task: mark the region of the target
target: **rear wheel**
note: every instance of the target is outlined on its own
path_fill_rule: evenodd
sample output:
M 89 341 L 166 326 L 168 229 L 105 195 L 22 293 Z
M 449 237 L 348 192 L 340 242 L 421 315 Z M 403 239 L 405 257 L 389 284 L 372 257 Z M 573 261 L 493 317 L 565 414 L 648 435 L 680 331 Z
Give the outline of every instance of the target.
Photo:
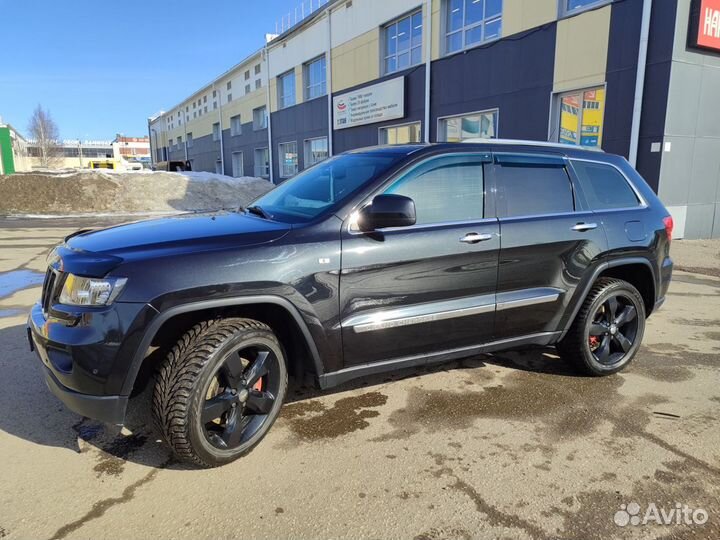
M 153 410 L 156 422 L 165 439 L 178 458 L 205 467 L 218 466 L 234 460 L 251 450 L 262 439 L 276 419 L 285 396 L 287 385 L 287 373 L 283 349 L 271 329 L 262 323 L 250 319 L 228 318 L 199 323 L 183 336 L 168 355 L 160 371 L 154 391 Z
M 574 363 L 586 373 L 597 376 L 613 374 L 625 368 L 634 357 L 641 343 L 645 326 L 645 309 L 642 297 L 635 287 L 629 283 L 618 279 L 602 278 L 596 282 L 567 334 L 557 346 L 560 353 L 563 358 Z

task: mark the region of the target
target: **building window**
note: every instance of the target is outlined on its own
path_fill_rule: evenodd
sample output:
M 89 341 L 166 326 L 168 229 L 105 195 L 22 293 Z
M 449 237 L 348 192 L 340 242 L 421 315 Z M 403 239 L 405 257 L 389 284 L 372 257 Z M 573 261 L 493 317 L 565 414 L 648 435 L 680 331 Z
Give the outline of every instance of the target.
M 214 101 L 213 104 L 213 110 L 216 110 L 217 108 L 217 101 Z
M 212 97 L 215 98 L 216 98 L 217 94 L 217 90 L 213 90 Z
M 445 0 L 445 22 L 446 28 L 445 53 L 452 53 L 501 37 L 502 15 L 502 0 Z
M 380 128 L 379 133 L 379 144 L 400 144 L 417 143 L 421 141 L 421 126 L 420 121 L 416 123 Z
M 243 152 L 233 152 L 231 156 L 232 158 L 232 177 L 240 177 L 244 176 Z
M 280 178 L 289 178 L 297 174 L 298 170 L 298 164 L 297 143 L 293 140 L 292 142 L 282 143 L 278 145 L 280 165 Z
M 230 118 L 231 126 L 231 136 L 237 136 L 242 134 L 242 128 L 241 115 L 237 115 Z
M 245 80 L 249 80 L 250 78 L 250 71 L 248 70 L 246 70 L 244 74 L 244 78 Z
M 422 63 L 422 12 L 418 11 L 412 14 L 388 24 L 384 29 L 384 54 L 383 73 L 388 74 Z
M 232 95 L 233 94 L 229 93 L 227 95 L 227 102 L 229 103 L 231 102 L 233 98 L 232 99 Z
M 208 112 L 208 108 L 206 104 L 203 109 L 204 113 L 207 113 Z
M 213 141 L 219 141 L 220 139 L 220 124 L 215 122 L 212 126 L 212 131 Z
M 261 73 L 261 68 L 260 64 L 256 64 L 254 67 L 254 72 L 256 75 Z
M 602 143 L 605 97 L 605 89 L 600 87 L 564 93 L 557 96 L 555 126 L 554 134 L 551 134 L 551 138 L 565 144 L 599 148 Z
M 189 131 L 186 135 L 186 139 L 187 143 L 186 144 L 187 148 L 192 148 L 193 146 L 193 134 L 190 132 Z
M 253 128 L 255 131 L 268 128 L 267 107 L 263 106 L 253 110 Z
M 261 79 L 257 79 L 255 82 L 255 89 L 260 89 L 262 86 L 262 81 Z
M 304 64 L 304 71 L 305 100 L 310 100 L 326 94 L 326 61 L 324 56 Z
M 439 140 L 447 142 L 457 142 L 469 139 L 478 138 L 489 139 L 498 137 L 498 109 L 439 119 Z
M 328 140 L 326 136 L 321 138 L 309 139 L 304 141 L 304 159 L 305 169 L 328 158 Z
M 294 70 L 292 70 L 278 77 L 278 108 L 283 109 L 295 105 L 295 74 Z
M 177 145 L 179 149 L 182 144 L 182 138 L 183 137 L 179 136 L 177 138 Z
M 230 81 L 228 81 L 226 85 L 226 88 L 228 91 L 232 89 L 232 82 Z
M 268 148 L 259 148 L 254 150 L 254 175 L 257 177 L 261 177 L 265 178 L 269 177 L 269 152 Z
M 563 16 L 579 12 L 613 2 L 611 0 L 559 0 L 560 6 L 560 16 Z
M 203 103 L 207 103 L 207 95 L 206 95 L 204 96 L 203 97 Z
M 246 85 L 245 86 L 245 94 L 249 94 L 251 91 L 251 86 L 252 85 L 248 84 Z

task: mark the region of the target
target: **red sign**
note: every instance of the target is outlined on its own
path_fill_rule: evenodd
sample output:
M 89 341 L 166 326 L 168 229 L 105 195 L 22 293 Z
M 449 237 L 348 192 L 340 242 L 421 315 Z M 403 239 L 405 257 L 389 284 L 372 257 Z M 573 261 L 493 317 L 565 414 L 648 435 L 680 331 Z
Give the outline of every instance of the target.
M 720 52 L 720 0 L 694 0 L 691 11 L 691 20 L 688 39 L 690 45 L 694 47 L 702 48 Z

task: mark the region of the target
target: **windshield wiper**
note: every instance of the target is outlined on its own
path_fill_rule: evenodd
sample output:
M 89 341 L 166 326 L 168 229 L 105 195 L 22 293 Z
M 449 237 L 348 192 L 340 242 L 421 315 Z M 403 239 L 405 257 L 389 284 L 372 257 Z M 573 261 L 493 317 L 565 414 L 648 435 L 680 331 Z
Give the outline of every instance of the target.
M 246 208 L 245 209 L 246 212 L 256 215 L 265 219 L 271 220 L 272 216 L 264 210 L 258 205 L 253 205 Z

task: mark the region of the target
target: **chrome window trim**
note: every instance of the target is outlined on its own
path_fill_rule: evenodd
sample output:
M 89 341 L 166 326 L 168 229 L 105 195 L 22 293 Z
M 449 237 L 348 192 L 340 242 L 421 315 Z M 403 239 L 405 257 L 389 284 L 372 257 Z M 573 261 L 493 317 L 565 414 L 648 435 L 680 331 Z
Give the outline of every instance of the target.
M 572 167 L 572 161 L 578 161 L 592 163 L 611 167 L 618 171 L 635 194 L 640 202 L 641 203 L 637 206 L 615 209 L 599 209 L 594 211 L 606 212 L 614 210 L 635 209 L 646 208 L 649 206 L 646 200 L 631 180 L 619 166 L 609 162 L 586 158 L 578 158 L 568 157 L 567 160 Z M 573 168 L 573 171 L 577 177 L 578 175 Z

